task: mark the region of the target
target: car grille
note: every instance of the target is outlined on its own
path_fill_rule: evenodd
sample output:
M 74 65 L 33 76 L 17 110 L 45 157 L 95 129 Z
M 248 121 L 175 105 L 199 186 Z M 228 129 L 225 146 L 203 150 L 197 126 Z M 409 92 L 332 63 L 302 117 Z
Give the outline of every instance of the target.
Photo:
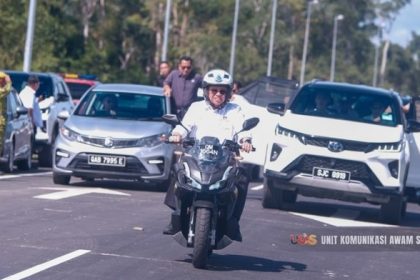
M 377 178 L 366 164 L 362 162 L 347 160 L 316 156 L 304 155 L 299 158 L 284 169 L 283 172 L 287 173 L 294 172 L 312 174 L 314 166 L 315 167 L 325 168 L 351 172 L 351 180 L 357 180 L 362 182 L 369 186 L 377 186 L 382 185 Z
M 116 139 L 108 138 L 112 140 L 112 145 L 108 144 L 107 146 L 105 143 L 106 138 L 99 138 L 93 137 L 81 136 L 83 142 L 90 145 L 102 147 L 123 148 L 136 147 L 137 145 L 138 139 Z
M 375 146 L 369 143 L 359 142 L 355 141 L 351 141 L 336 139 L 331 139 L 319 137 L 310 137 L 306 136 L 305 139 L 305 144 L 310 145 L 328 148 L 328 145 L 330 141 L 335 141 L 339 142 L 343 144 L 343 150 L 346 150 L 363 152 L 367 153 L 373 150 L 374 150 Z
M 137 158 L 133 157 L 126 157 L 126 166 L 122 167 L 114 166 L 98 165 L 94 165 L 88 164 L 88 157 L 86 154 L 82 154 L 75 157 L 70 164 L 70 167 L 75 170 L 93 171 L 116 172 L 133 174 L 144 175 L 148 175 L 148 172 L 143 165 Z

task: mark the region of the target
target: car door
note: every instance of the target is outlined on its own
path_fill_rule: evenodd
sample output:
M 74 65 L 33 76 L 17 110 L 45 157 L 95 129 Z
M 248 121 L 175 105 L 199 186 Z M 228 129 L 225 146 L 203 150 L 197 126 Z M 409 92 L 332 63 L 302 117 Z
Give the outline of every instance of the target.
M 11 129 L 11 135 L 13 135 L 14 143 L 14 154 L 15 159 L 17 155 L 21 152 L 20 150 L 22 146 L 23 141 L 22 140 L 22 133 L 23 125 L 21 121 L 19 120 L 19 116 L 17 112 L 17 105 L 15 97 L 13 92 L 11 92 L 7 97 L 7 104 L 8 120 L 8 124 Z
M 410 154 L 410 164 L 409 171 L 406 184 L 407 187 L 412 187 L 420 190 L 420 171 L 419 173 L 420 167 L 420 132 L 412 132 L 408 134 L 408 138 Z M 420 97 L 413 97 L 410 104 L 410 109 L 408 113 L 407 112 L 407 117 L 408 121 L 415 121 L 420 123 Z
M 15 158 L 19 158 L 21 155 L 25 154 L 30 147 L 31 138 L 32 132 L 32 126 L 30 118 L 27 114 L 19 114 L 18 111 L 24 108 L 24 107 L 16 92 L 12 91 L 8 97 L 8 104 L 10 113 L 9 115 L 10 119 L 10 123 L 12 127 L 12 132 L 14 136 L 14 144 Z
M 62 125 L 59 123 L 58 114 L 63 111 L 67 111 L 70 114 L 73 110 L 74 106 L 68 88 L 62 80 L 53 77 L 54 98 L 55 100 L 53 105 L 51 105 L 51 109 L 48 118 L 48 123 L 47 127 L 49 138 L 48 140 L 50 144 L 53 144 L 58 132 L 58 125 Z

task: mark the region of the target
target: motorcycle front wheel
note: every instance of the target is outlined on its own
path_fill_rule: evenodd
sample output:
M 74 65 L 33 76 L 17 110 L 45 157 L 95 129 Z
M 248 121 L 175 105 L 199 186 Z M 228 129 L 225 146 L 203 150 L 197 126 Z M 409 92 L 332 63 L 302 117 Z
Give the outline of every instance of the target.
M 195 230 L 192 263 L 195 268 L 205 268 L 209 254 L 210 246 L 211 219 L 211 210 L 207 208 L 197 208 L 196 211 Z

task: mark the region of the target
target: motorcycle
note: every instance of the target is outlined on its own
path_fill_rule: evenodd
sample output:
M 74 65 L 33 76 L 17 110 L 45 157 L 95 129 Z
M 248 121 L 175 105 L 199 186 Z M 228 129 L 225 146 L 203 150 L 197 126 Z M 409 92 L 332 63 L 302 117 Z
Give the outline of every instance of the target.
M 222 144 L 217 137 L 206 136 L 198 140 L 187 136 L 182 142 L 181 149 L 175 152 L 178 158 L 174 165 L 175 187 L 175 193 L 177 206 L 171 217 L 171 223 L 175 233 L 173 237 L 181 246 L 193 248 L 192 263 L 195 268 L 204 268 L 212 251 L 222 249 L 232 243 L 235 237 L 232 223 L 237 222 L 232 216 L 237 197 L 237 189 L 236 185 L 241 172 L 239 166 L 241 145 L 233 141 L 225 140 Z M 245 121 L 241 132 L 254 128 L 259 122 L 259 118 L 252 118 Z M 182 124 L 175 115 L 165 115 L 163 120 L 173 125 Z M 239 131 L 233 136 L 234 140 Z M 172 142 L 166 139 L 167 144 Z

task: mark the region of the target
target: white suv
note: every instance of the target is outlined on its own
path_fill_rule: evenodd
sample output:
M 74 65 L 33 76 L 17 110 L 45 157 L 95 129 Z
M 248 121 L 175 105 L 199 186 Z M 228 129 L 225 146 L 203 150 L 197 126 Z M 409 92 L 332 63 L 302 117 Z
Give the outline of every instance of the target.
M 284 110 L 279 109 L 281 104 L 269 104 L 268 111 L 281 114 L 274 138 L 268 148 L 264 169 L 264 194 L 262 203 L 264 208 L 283 208 L 296 201 L 297 194 L 322 198 L 329 198 L 353 202 L 368 202 L 381 205 L 381 213 L 385 222 L 398 224 L 406 209 L 405 184 L 408 174 L 410 158 L 408 136 L 412 128 L 408 126 L 401 107 L 399 96 L 394 92 L 366 86 L 314 81 L 302 87 Z
M 74 107 L 70 92 L 62 77 L 54 73 L 25 72 L 19 71 L 6 71 L 11 78 L 13 87 L 19 92 L 24 88 L 30 75 L 36 75 L 40 81 L 40 86 L 36 93 L 37 96 L 42 96 L 43 100 L 39 104 L 42 114 L 42 118 L 46 132 L 43 132 L 40 128 L 36 131 L 34 147 L 36 152 L 38 153 L 38 161 L 40 166 L 51 166 L 52 160 L 52 147 L 58 134 L 61 123 L 57 116 L 62 111 L 72 112 Z

